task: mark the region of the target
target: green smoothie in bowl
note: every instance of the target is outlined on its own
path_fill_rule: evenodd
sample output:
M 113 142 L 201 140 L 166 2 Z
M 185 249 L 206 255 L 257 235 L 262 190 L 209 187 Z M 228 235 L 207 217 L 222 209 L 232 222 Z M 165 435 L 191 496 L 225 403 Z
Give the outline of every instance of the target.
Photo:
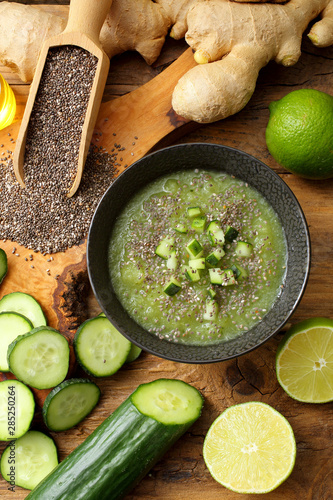
M 153 335 L 171 342 L 194 345 L 218 343 L 242 335 L 259 323 L 272 307 L 283 287 L 286 271 L 287 253 L 284 232 L 278 217 L 266 199 L 256 190 L 243 181 L 227 174 L 215 171 L 193 169 L 158 178 L 137 193 L 129 202 L 116 221 L 109 245 L 109 269 L 113 287 L 122 306 L 135 321 Z

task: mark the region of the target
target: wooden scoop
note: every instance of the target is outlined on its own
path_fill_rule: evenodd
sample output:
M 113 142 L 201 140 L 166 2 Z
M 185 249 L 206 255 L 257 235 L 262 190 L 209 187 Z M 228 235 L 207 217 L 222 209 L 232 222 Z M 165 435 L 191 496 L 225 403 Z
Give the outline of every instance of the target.
M 68 194 L 69 198 L 75 193 L 79 186 L 93 131 L 103 94 L 109 69 L 110 62 L 108 57 L 103 50 L 99 41 L 99 33 L 113 0 L 71 0 L 67 26 L 62 33 L 45 41 L 40 53 L 34 77 L 31 85 L 27 102 L 17 140 L 13 158 L 13 163 L 15 175 L 21 186 L 25 188 L 24 179 L 24 161 L 27 130 L 49 49 L 53 47 L 68 45 L 78 46 L 86 50 L 97 58 L 98 62 L 82 130 L 76 177 Z

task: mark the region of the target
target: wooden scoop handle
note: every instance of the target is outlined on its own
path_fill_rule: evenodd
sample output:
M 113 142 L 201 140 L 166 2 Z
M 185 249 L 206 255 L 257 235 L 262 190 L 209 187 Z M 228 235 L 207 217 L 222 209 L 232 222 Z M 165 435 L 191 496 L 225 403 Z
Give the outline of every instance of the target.
M 71 0 L 67 25 L 63 33 L 72 33 L 76 32 L 83 33 L 90 38 L 96 45 L 100 46 L 99 36 L 103 24 L 112 4 L 112 0 Z

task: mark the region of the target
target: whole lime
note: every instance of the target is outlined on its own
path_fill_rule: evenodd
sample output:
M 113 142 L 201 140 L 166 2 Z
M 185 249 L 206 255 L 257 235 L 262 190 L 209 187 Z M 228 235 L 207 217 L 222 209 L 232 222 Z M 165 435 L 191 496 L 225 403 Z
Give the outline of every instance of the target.
M 278 101 L 273 102 L 269 105 L 270 115 L 266 131 L 266 143 L 269 151 L 276 161 L 286 169 L 302 177 L 313 179 L 325 179 L 333 177 L 333 96 L 315 89 L 302 89 L 291 92 Z

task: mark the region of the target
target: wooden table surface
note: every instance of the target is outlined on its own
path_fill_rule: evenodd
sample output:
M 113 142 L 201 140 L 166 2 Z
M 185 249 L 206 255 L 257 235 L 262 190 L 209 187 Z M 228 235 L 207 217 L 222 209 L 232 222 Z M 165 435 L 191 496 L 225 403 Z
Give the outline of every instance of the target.
M 195 500 L 236 499 L 241 496 L 222 487 L 212 479 L 202 459 L 202 446 L 205 434 L 213 420 L 227 407 L 233 404 L 254 400 L 266 402 L 282 413 L 293 427 L 297 443 L 297 456 L 294 470 L 286 482 L 265 497 L 271 499 L 324 500 L 332 498 L 333 486 L 333 419 L 332 404 L 315 405 L 298 403 L 286 395 L 277 382 L 275 371 L 275 353 L 283 331 L 255 351 L 230 361 L 207 365 L 189 365 L 171 362 L 143 353 L 138 360 L 124 367 L 112 377 L 96 381 L 102 390 L 102 398 L 93 413 L 74 429 L 53 435 L 58 447 L 60 461 L 80 443 L 141 383 L 161 377 L 179 378 L 196 386 L 205 397 L 205 406 L 202 416 L 158 463 L 127 498 L 134 500 L 164 500 L 191 499 Z M 312 88 L 332 93 L 333 71 L 333 48 L 317 49 L 304 37 L 301 58 L 295 66 L 287 68 L 271 63 L 261 71 L 254 96 L 244 110 L 232 117 L 209 125 L 200 126 L 171 143 L 200 142 L 221 144 L 237 148 L 255 156 L 277 172 L 292 190 L 300 202 L 309 226 L 312 246 L 312 258 L 310 275 L 306 291 L 290 322 L 294 323 L 307 318 L 318 316 L 333 317 L 333 180 L 311 181 L 299 178 L 283 170 L 269 154 L 265 142 L 265 130 L 269 116 L 268 104 L 299 88 Z M 158 61 L 151 67 L 147 66 L 138 54 L 130 53 L 112 59 L 104 100 L 114 99 L 139 87 L 157 75 L 186 48 L 185 42 L 169 41 Z M 0 71 L 11 84 L 18 101 L 17 121 L 21 118 L 29 86 L 24 84 L 7 68 L 0 67 Z M 29 492 L 17 487 L 14 493 L 8 490 L 8 483 L 0 478 L 0 497 L 6 500 L 25 498 Z M 87 297 L 90 317 L 100 310 L 90 291 Z M 39 408 L 34 421 L 34 427 L 44 429 Z M 0 132 L 0 142 L 4 141 L 11 127 Z M 255 499 L 257 495 L 243 495 L 243 498 Z M 9 264 L 16 258 L 9 254 Z M 2 442 L 0 448 L 0 454 L 6 445 Z M 49 285 L 45 276 L 45 284 L 41 283 L 41 287 Z M 6 283 L 6 292 L 12 284 Z

